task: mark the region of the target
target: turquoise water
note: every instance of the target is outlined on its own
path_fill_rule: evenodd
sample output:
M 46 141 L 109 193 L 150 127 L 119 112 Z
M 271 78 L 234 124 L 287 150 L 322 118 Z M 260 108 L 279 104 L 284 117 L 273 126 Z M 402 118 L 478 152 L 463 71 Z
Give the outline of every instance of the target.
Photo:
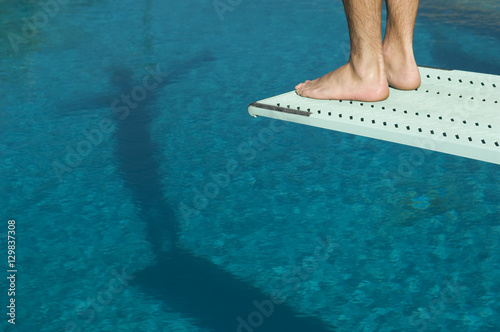
M 320 129 L 250 117 L 246 106 L 254 101 L 293 89 L 294 83 L 319 76 L 346 61 L 349 40 L 340 1 L 180 1 L 56 0 L 52 1 L 2 1 L 1 5 L 0 84 L 0 204 L 3 217 L 0 242 L 7 257 L 7 220 L 16 219 L 16 326 L 7 322 L 6 308 L 0 329 L 7 331 L 367 331 L 500 331 L 500 251 L 500 166 Z M 418 64 L 500 75 L 500 9 L 498 2 L 422 1 L 416 28 L 415 49 Z M 1 278 L 2 304 L 9 305 L 7 278 Z

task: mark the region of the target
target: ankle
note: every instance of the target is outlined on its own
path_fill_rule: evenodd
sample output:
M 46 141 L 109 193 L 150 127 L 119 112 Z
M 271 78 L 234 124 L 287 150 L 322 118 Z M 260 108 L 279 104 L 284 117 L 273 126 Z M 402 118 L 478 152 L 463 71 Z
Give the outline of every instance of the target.
M 412 65 L 415 63 L 412 45 L 405 45 L 401 43 L 397 42 L 392 42 L 384 40 L 383 47 L 382 46 L 384 60 L 385 64 L 398 64 L 399 66 Z
M 384 58 L 381 54 L 380 56 L 361 58 L 351 57 L 347 65 L 352 73 L 357 79 L 362 80 L 376 80 L 385 81 L 385 67 Z

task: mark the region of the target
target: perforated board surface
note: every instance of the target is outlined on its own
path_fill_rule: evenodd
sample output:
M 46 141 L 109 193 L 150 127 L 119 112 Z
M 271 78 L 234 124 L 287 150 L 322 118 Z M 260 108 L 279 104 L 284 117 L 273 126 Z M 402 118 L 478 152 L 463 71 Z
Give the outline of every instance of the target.
M 294 91 L 266 99 L 250 104 L 248 108 L 250 115 L 268 117 L 398 143 L 493 163 L 500 164 L 500 76 L 453 70 L 447 70 L 424 67 L 419 67 L 423 83 L 419 89 L 410 91 L 402 91 L 391 88 L 389 98 L 379 102 L 362 102 L 343 100 L 317 100 L 298 96 Z

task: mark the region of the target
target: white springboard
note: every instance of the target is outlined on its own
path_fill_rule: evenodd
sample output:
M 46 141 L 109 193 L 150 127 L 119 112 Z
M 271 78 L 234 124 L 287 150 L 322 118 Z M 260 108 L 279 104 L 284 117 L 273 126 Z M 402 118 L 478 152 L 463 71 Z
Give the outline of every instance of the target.
M 248 110 L 253 117 L 261 116 L 272 118 L 398 143 L 492 163 L 500 164 L 500 76 L 455 70 L 448 70 L 425 67 L 419 67 L 423 83 L 417 90 L 403 91 L 390 88 L 390 98 L 379 102 L 363 102 L 344 100 L 316 100 L 299 96 L 293 91 L 255 102 L 249 105 Z

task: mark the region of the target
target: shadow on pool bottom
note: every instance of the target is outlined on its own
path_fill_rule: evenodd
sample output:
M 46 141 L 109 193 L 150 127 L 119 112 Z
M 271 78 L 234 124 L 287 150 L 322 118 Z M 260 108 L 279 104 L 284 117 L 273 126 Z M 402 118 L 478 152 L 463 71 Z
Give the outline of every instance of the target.
M 140 210 L 141 219 L 146 226 L 146 236 L 157 259 L 155 264 L 137 273 L 131 284 L 162 301 L 166 307 L 194 320 L 198 326 L 216 332 L 236 331 L 241 332 L 267 331 L 314 332 L 332 331 L 317 317 L 301 317 L 287 304 L 274 305 L 263 292 L 249 283 L 239 279 L 210 261 L 199 257 L 177 245 L 180 232 L 180 226 L 175 213 L 164 196 L 164 175 L 159 168 L 159 155 L 164 163 L 165 159 L 151 135 L 151 125 L 160 109 L 156 103 L 158 95 L 171 83 L 183 78 L 192 69 L 213 61 L 213 57 L 208 53 L 203 53 L 173 67 L 173 71 L 156 75 L 162 77 L 155 92 L 132 109 L 122 105 L 116 110 L 122 110 L 115 117 L 115 153 L 117 169 L 126 186 L 130 191 L 135 203 Z M 116 66 L 112 71 L 110 79 L 114 87 L 126 95 L 135 89 L 136 84 L 133 79 L 133 70 L 125 66 Z M 168 254 L 162 250 L 166 242 L 170 247 Z
M 268 295 L 250 284 L 235 277 L 207 259 L 197 257 L 187 250 L 177 248 L 168 254 L 163 254 L 156 264 L 137 273 L 133 282 L 139 288 L 167 304 L 172 309 L 183 314 L 187 317 L 194 319 L 197 326 L 218 332 L 278 332 L 282 331 L 293 332 L 320 332 L 334 331 L 333 327 L 329 326 L 317 317 L 309 316 L 300 316 L 287 303 L 276 304 L 270 300 Z

